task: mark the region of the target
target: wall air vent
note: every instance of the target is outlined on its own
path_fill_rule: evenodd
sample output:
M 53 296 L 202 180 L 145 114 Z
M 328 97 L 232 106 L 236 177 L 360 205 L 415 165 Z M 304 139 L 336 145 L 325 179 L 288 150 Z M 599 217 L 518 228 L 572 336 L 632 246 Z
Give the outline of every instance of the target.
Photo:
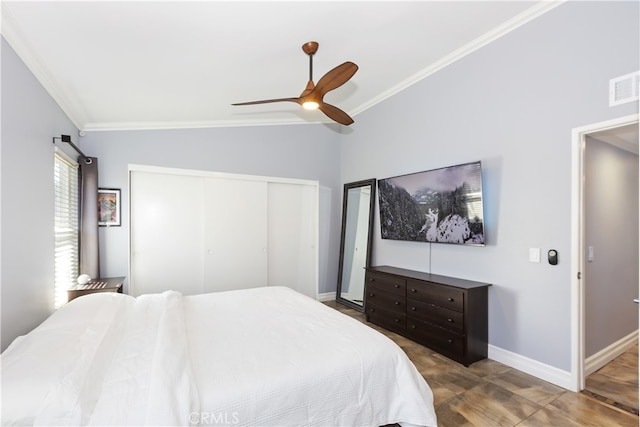
M 609 89 L 609 105 L 614 106 L 639 100 L 640 71 L 614 78 L 610 80 Z

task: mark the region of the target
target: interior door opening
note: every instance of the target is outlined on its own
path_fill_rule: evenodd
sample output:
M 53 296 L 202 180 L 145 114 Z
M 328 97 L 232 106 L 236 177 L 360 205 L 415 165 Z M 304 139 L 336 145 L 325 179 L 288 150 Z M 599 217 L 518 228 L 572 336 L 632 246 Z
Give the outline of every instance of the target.
M 626 285 L 610 281 L 605 284 L 601 275 L 606 261 L 606 247 L 615 237 L 597 231 L 593 224 L 603 208 L 594 207 L 594 194 L 612 184 L 603 181 L 601 173 L 606 172 L 605 180 L 618 180 L 633 189 L 635 204 L 634 222 L 637 223 L 638 172 L 637 167 L 638 145 L 638 114 L 587 126 L 573 130 L 573 199 L 572 206 L 574 226 L 572 244 L 572 272 L 573 341 L 572 345 L 573 359 L 572 372 L 575 382 L 576 391 L 583 391 L 587 394 L 593 393 L 593 397 L 605 399 L 630 412 L 638 411 L 637 345 L 638 341 L 638 305 L 632 301 L 640 295 L 640 286 L 638 282 L 637 249 L 639 245 L 638 227 L 633 223 L 632 232 L 625 237 L 635 250 L 635 261 L 627 261 L 626 267 L 632 271 L 632 281 L 626 280 Z M 599 310 L 607 310 L 606 303 L 604 308 L 598 308 L 592 301 L 597 292 L 607 292 L 618 298 L 618 303 L 624 305 L 627 315 L 634 319 L 632 330 L 620 337 L 620 330 L 609 331 L 605 322 L 598 322 Z M 616 176 L 625 172 L 615 168 L 606 169 L 609 159 L 606 155 L 613 155 L 624 160 L 635 175 L 634 182 L 628 183 L 628 177 Z M 632 363 L 631 368 L 625 368 L 624 363 Z M 587 382 L 593 390 L 585 389 Z M 621 300 L 620 293 L 627 295 Z

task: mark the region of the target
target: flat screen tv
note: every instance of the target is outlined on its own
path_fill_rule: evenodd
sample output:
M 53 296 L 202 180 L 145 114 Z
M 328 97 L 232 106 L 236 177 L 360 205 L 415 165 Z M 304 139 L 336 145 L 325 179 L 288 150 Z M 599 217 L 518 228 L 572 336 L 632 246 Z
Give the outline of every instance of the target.
M 378 192 L 381 234 L 383 239 L 483 246 L 485 242 L 485 234 L 483 217 L 482 174 L 481 161 L 463 164 L 378 180 Z

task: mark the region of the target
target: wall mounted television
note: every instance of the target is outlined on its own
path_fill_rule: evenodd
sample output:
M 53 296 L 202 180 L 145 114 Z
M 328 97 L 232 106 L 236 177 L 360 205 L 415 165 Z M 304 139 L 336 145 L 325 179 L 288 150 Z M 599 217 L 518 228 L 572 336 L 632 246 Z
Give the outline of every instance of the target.
M 378 180 L 378 192 L 381 234 L 383 239 L 482 246 L 486 245 L 483 212 L 482 169 L 481 161 L 468 163 Z

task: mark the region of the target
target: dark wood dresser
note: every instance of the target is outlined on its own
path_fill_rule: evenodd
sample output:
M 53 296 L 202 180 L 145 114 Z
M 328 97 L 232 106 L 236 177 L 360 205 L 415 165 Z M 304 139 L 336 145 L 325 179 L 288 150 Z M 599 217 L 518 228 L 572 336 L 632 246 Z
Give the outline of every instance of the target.
M 446 356 L 466 366 L 487 357 L 488 339 L 488 288 L 490 284 L 387 266 L 366 267 L 365 285 L 365 306 L 366 320 L 394 332 L 398 333 Z
M 94 279 L 83 285 L 78 284 L 74 286 L 67 291 L 68 295 L 68 302 L 78 297 L 92 293 L 103 292 L 112 292 L 123 293 L 123 284 L 125 277 L 114 277 L 112 278 L 102 278 Z

